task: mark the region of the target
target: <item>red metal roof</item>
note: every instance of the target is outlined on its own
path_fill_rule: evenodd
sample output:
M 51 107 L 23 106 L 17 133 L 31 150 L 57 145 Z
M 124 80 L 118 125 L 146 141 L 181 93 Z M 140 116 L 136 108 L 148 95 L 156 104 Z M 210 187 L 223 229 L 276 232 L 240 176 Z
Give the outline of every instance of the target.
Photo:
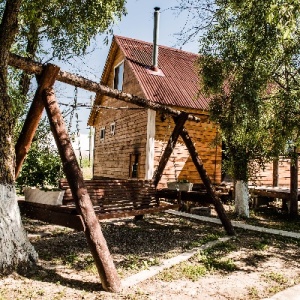
M 122 51 L 137 77 L 148 99 L 161 104 L 168 105 L 205 110 L 208 110 L 209 99 L 199 93 L 199 81 L 197 72 L 196 61 L 199 55 L 164 46 L 159 46 L 158 57 L 158 67 L 164 76 L 155 75 L 151 72 L 152 60 L 152 44 L 147 42 L 119 36 L 114 36 L 114 39 Z

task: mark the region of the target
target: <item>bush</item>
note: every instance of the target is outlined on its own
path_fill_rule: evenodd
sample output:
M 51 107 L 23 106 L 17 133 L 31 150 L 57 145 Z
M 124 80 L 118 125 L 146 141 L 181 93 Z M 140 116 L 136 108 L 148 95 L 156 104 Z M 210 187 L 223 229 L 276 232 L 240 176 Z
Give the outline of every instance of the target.
M 53 138 L 51 133 L 49 129 L 49 125 L 44 118 L 40 124 L 32 144 L 29 152 L 23 164 L 22 169 L 18 178 L 16 182 L 17 188 L 21 191 L 23 186 L 49 187 L 58 187 L 58 181 L 62 176 L 62 167 L 60 158 L 57 150 L 53 142 Z

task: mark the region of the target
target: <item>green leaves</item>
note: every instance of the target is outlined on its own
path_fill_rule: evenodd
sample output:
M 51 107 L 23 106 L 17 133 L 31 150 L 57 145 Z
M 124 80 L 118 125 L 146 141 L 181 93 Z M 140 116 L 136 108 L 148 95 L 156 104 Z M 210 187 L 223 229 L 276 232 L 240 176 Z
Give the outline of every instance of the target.
M 229 158 L 228 166 L 232 169 L 233 175 L 236 179 L 246 180 L 249 173 L 249 161 L 258 158 L 262 160 L 282 153 L 287 140 L 296 141 L 299 137 L 300 96 L 299 92 L 300 78 L 298 70 L 300 66 L 299 62 L 300 46 L 299 40 L 300 8 L 299 1 L 291 0 L 283 0 L 279 2 L 274 0 L 219 0 L 215 2 L 219 6 L 215 18 L 215 22 L 211 24 L 200 45 L 200 54 L 204 55 L 199 60 L 202 91 L 208 93 L 213 99 L 211 103 L 211 118 L 220 125 L 223 139 L 226 145 Z
M 49 47 L 49 41 L 53 51 L 52 56 L 62 59 L 67 55 L 71 53 L 74 55 L 84 55 L 86 52 L 91 40 L 98 34 L 106 33 L 112 25 L 126 13 L 125 6 L 126 0 L 103 0 L 85 1 L 81 0 L 67 1 L 56 0 L 50 1 L 43 0 L 31 1 L 23 1 L 20 18 L 21 29 L 19 39 L 25 37 L 29 40 L 36 40 L 40 41 L 40 46 L 46 43 Z M 32 35 L 32 26 L 36 27 L 35 35 Z
M 52 139 L 48 122 L 44 118 L 40 123 L 38 130 L 35 135 L 35 137 L 25 161 L 22 167 L 21 173 L 17 179 L 17 187 L 21 189 L 22 187 L 27 186 L 32 186 L 43 187 L 48 186 L 57 187 L 58 182 L 62 175 L 62 167 L 60 158 L 57 149 L 54 147 Z

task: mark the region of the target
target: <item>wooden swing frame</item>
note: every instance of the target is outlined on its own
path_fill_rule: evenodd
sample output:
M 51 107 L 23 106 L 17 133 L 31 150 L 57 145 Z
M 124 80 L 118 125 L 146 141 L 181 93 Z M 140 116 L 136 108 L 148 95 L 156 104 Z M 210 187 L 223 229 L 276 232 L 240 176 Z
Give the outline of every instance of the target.
M 9 64 L 26 72 L 37 75 L 38 87 L 20 135 L 15 147 L 16 153 L 16 179 L 19 174 L 23 162 L 28 152 L 43 111 L 45 107 L 53 135 L 55 139 L 62 162 L 64 171 L 75 203 L 76 210 L 68 207 L 58 207 L 40 204 L 32 206 L 32 215 L 36 215 L 34 208 L 38 209 L 39 215 L 42 219 L 41 211 L 44 211 L 44 220 L 53 222 L 57 224 L 71 227 L 84 231 L 98 270 L 103 288 L 108 291 L 116 292 L 120 290 L 120 281 L 113 263 L 90 197 L 79 166 L 57 101 L 52 87 L 56 80 L 94 92 L 137 105 L 141 107 L 148 108 L 172 115 L 176 124 L 153 177 L 153 183 L 156 188 L 168 160 L 180 135 L 186 145 L 199 174 L 214 205 L 220 219 L 226 231 L 230 236 L 235 234 L 233 227 L 226 214 L 220 199 L 215 192 L 215 190 L 191 139 L 184 125 L 187 120 L 199 122 L 197 117 L 145 99 L 115 90 L 79 76 L 61 71 L 59 67 L 51 64 L 43 65 L 34 61 L 11 54 Z M 138 214 L 155 212 L 153 208 L 139 210 Z M 49 214 L 49 207 L 56 212 Z M 20 204 L 21 209 L 25 204 Z M 56 217 L 51 219 L 51 215 Z M 64 224 L 60 224 L 62 219 Z

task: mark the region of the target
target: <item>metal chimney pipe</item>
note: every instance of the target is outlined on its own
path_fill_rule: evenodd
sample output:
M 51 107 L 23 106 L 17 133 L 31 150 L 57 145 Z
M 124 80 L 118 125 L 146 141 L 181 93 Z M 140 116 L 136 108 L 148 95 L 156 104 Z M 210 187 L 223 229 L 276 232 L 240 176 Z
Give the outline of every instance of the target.
M 154 10 L 154 22 L 153 41 L 153 47 L 152 60 L 153 66 L 152 66 L 154 71 L 158 71 L 158 45 L 159 27 L 159 21 L 160 9 L 159 7 L 155 7 Z

